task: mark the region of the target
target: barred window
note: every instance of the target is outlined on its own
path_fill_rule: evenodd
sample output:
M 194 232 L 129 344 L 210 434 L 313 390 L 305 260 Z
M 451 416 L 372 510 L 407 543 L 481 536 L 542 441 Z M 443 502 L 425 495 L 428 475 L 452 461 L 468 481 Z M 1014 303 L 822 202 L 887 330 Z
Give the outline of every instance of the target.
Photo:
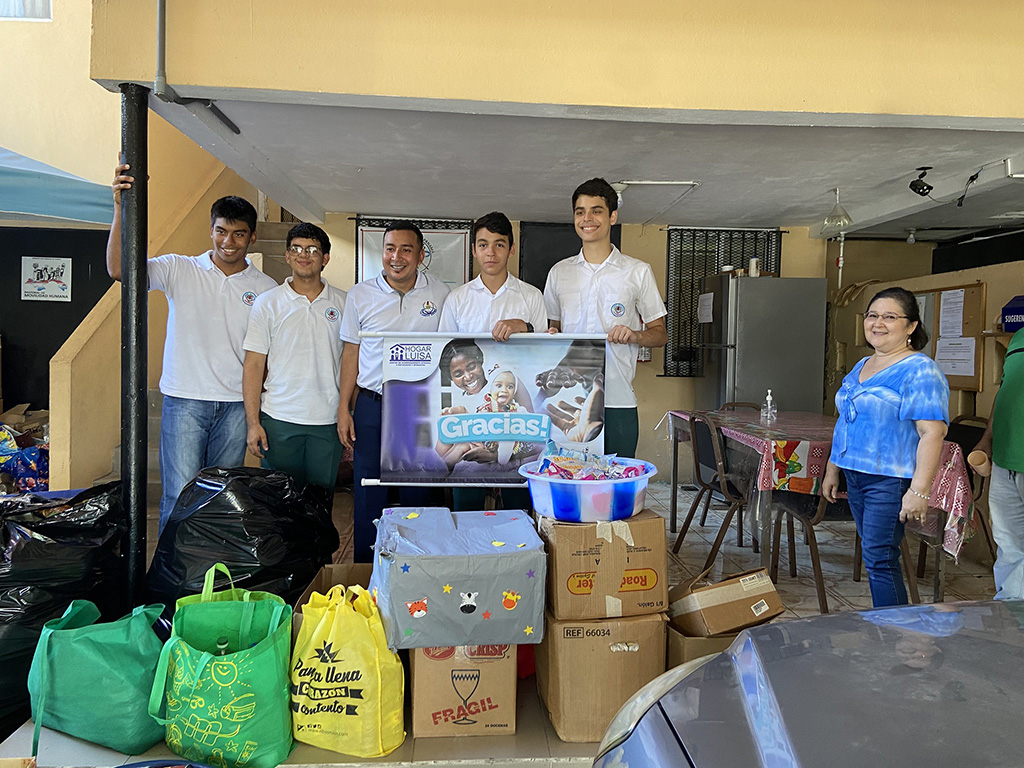
M 703 375 L 703 361 L 699 345 L 702 340 L 702 331 L 697 314 L 698 297 L 702 291 L 703 278 L 719 273 L 724 265 L 746 270 L 751 257 L 758 257 L 760 272 L 778 275 L 781 256 L 781 231 L 777 229 L 754 230 L 746 229 L 707 229 L 674 227 L 669 229 L 667 252 L 668 313 L 666 322 L 668 335 L 664 372 L 665 376 L 696 377 Z

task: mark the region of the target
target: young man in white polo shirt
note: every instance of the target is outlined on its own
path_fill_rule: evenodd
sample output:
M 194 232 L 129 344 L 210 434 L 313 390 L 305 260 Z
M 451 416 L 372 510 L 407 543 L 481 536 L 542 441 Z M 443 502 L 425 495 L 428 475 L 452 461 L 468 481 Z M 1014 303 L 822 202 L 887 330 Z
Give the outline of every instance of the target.
M 508 272 L 507 263 L 515 251 L 513 230 L 510 220 L 502 212 L 492 212 L 475 221 L 471 229 L 471 249 L 479 275 L 468 283 L 453 290 L 444 304 L 438 331 L 455 334 L 475 334 L 490 333 L 496 341 L 506 341 L 513 333 L 542 332 L 547 331 L 547 314 L 542 293 L 535 287 L 520 280 Z M 457 510 L 483 509 L 487 488 L 453 488 L 454 505 Z M 530 499 L 527 489 L 503 488 L 502 493 L 503 507 L 529 509 Z
M 632 385 L 639 346 L 662 347 L 668 342 L 665 319 L 667 312 L 648 264 L 622 254 L 611 242 L 611 229 L 617 220 L 617 194 L 604 179 L 594 178 L 575 189 L 572 200 L 575 229 L 582 241 L 581 253 L 556 263 L 549 273 L 544 293 L 548 316 L 552 328 L 567 333 L 606 333 L 609 342 L 605 378 L 605 452 L 634 458 L 638 439 L 637 401 Z
M 320 275 L 330 259 L 330 238 L 321 228 L 307 222 L 293 226 L 286 238 L 286 260 L 293 272 L 286 282 L 259 296 L 252 309 L 244 342 L 243 392 L 247 425 L 247 444 L 251 454 L 262 459 L 265 467 L 284 471 L 301 484 L 309 483 L 333 490 L 342 452 L 337 430 L 338 393 L 342 347 L 339 331 L 347 293 L 328 284 Z
M 211 250 L 195 258 L 171 253 L 147 260 L 148 287 L 165 292 L 169 308 L 160 390 L 163 398 L 159 455 L 162 491 L 159 528 L 162 532 L 182 488 L 205 466 L 240 467 L 245 456 L 246 430 L 242 391 L 243 341 L 251 308 L 258 295 L 278 285 L 249 262 L 245 255 L 256 240 L 256 211 L 248 201 L 238 197 L 223 197 L 211 206 Z M 134 178 L 128 175 L 128 164 L 117 165 L 113 184 L 114 214 L 106 251 L 107 270 L 112 279 L 121 280 L 121 191 L 130 188 Z
M 383 338 L 360 338 L 360 332 L 401 331 L 436 332 L 441 311 L 449 292 L 447 285 L 418 270 L 425 257 L 422 233 L 414 223 L 395 220 L 385 230 L 381 273 L 354 286 L 348 295 L 340 333 L 344 346 L 341 369 L 337 428 L 341 443 L 354 449 L 354 562 L 372 562 L 372 546 L 376 536 L 373 521 L 379 517 L 387 499 L 387 487 L 361 485 L 364 478 L 379 478 L 381 469 L 381 415 Z M 398 489 L 402 504 L 408 506 L 429 506 L 430 489 L 405 486 Z M 354 412 L 348 410 L 356 394 Z
M 547 318 L 543 294 L 535 287 L 520 280 L 508 272 L 507 263 L 515 251 L 511 221 L 501 212 L 492 212 L 478 219 L 471 228 L 471 249 L 479 275 L 468 283 L 453 290 L 446 301 L 442 311 L 438 330 L 445 333 L 462 334 L 490 333 L 496 341 L 506 341 L 512 333 L 541 332 L 547 331 Z

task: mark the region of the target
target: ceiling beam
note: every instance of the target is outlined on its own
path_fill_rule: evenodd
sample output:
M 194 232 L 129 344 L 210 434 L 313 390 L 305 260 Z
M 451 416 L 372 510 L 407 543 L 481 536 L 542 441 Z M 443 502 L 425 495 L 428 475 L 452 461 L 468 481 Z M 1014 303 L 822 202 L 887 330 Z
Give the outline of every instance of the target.
M 326 211 L 322 205 L 293 181 L 285 171 L 279 168 L 241 134 L 236 134 L 215 116 L 208 107 L 199 102 L 179 104 L 165 102 L 151 95 L 149 101 L 150 108 L 256 188 L 263 192 L 288 211 L 302 220 L 321 224 L 325 223 Z

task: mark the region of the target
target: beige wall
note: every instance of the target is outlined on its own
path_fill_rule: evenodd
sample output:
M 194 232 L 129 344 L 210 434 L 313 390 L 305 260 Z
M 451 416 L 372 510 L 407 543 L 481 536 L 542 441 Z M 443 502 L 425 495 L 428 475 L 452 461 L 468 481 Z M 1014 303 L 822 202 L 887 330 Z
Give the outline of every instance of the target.
M 847 240 L 843 246 L 844 260 L 842 283 L 843 287 L 866 280 L 898 280 L 930 274 L 931 270 L 933 243 L 919 242 L 911 245 L 901 241 L 879 241 Z M 829 279 L 830 296 L 838 287 L 838 268 L 836 262 L 839 255 L 839 242 L 828 240 L 825 264 L 826 274 Z
M 354 283 L 355 273 L 356 237 L 355 215 L 347 213 L 329 213 L 323 228 L 331 239 L 331 259 L 324 271 L 323 276 L 332 286 L 348 291 Z
M 1024 102 L 1006 97 L 1018 91 L 1016 69 L 1005 64 L 1018 58 L 1024 10 L 1018 2 L 1003 0 L 965 4 L 956 0 L 849 0 L 840 7 L 803 0 L 736 0 L 732 2 L 657 0 L 627 6 L 616 0 L 595 0 L 582 8 L 540 0 L 522 0 L 512 7 L 499 3 L 466 4 L 460 0 L 331 3 L 324 0 L 220 0 L 178 0 L 169 4 L 167 72 L 172 84 L 447 99 L 656 108 L 1024 117 Z M 94 0 L 92 77 L 152 81 L 154 70 L 154 0 Z M 955 78 L 921 51 L 970 51 L 957 59 Z M 292 45 L 296 25 L 301 26 L 304 55 L 297 62 Z M 234 42 L 225 56 L 225 39 Z
M 101 299 L 50 361 L 50 487 L 59 490 L 86 487 L 111 471 L 114 448 L 120 443 L 120 286 L 115 284 Z
M 108 92 L 89 78 L 91 7 L 85 0 L 53 0 L 53 20 L 49 23 L 0 21 L 0 54 L 5 65 L 3 83 L 0 89 L 0 146 L 95 182 L 108 182 L 119 145 L 119 95 Z
M 783 227 L 782 246 L 782 261 L 779 275 L 784 278 L 811 277 L 825 277 L 826 239 L 810 237 L 810 230 L 805 227 Z

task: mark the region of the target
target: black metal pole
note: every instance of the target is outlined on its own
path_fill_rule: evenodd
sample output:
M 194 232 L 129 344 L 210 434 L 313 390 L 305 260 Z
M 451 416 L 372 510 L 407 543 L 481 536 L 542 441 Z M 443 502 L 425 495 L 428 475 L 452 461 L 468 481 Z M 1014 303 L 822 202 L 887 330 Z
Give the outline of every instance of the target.
M 122 94 L 121 144 L 124 161 L 131 165 L 129 173 L 134 179 L 133 187 L 122 194 L 122 251 L 121 442 L 122 505 L 128 520 L 128 545 L 127 552 L 128 574 L 126 596 L 129 607 L 142 603 L 146 564 L 147 488 L 147 426 L 148 284 L 146 264 L 148 245 L 148 88 L 132 83 L 124 83 L 120 86 Z

